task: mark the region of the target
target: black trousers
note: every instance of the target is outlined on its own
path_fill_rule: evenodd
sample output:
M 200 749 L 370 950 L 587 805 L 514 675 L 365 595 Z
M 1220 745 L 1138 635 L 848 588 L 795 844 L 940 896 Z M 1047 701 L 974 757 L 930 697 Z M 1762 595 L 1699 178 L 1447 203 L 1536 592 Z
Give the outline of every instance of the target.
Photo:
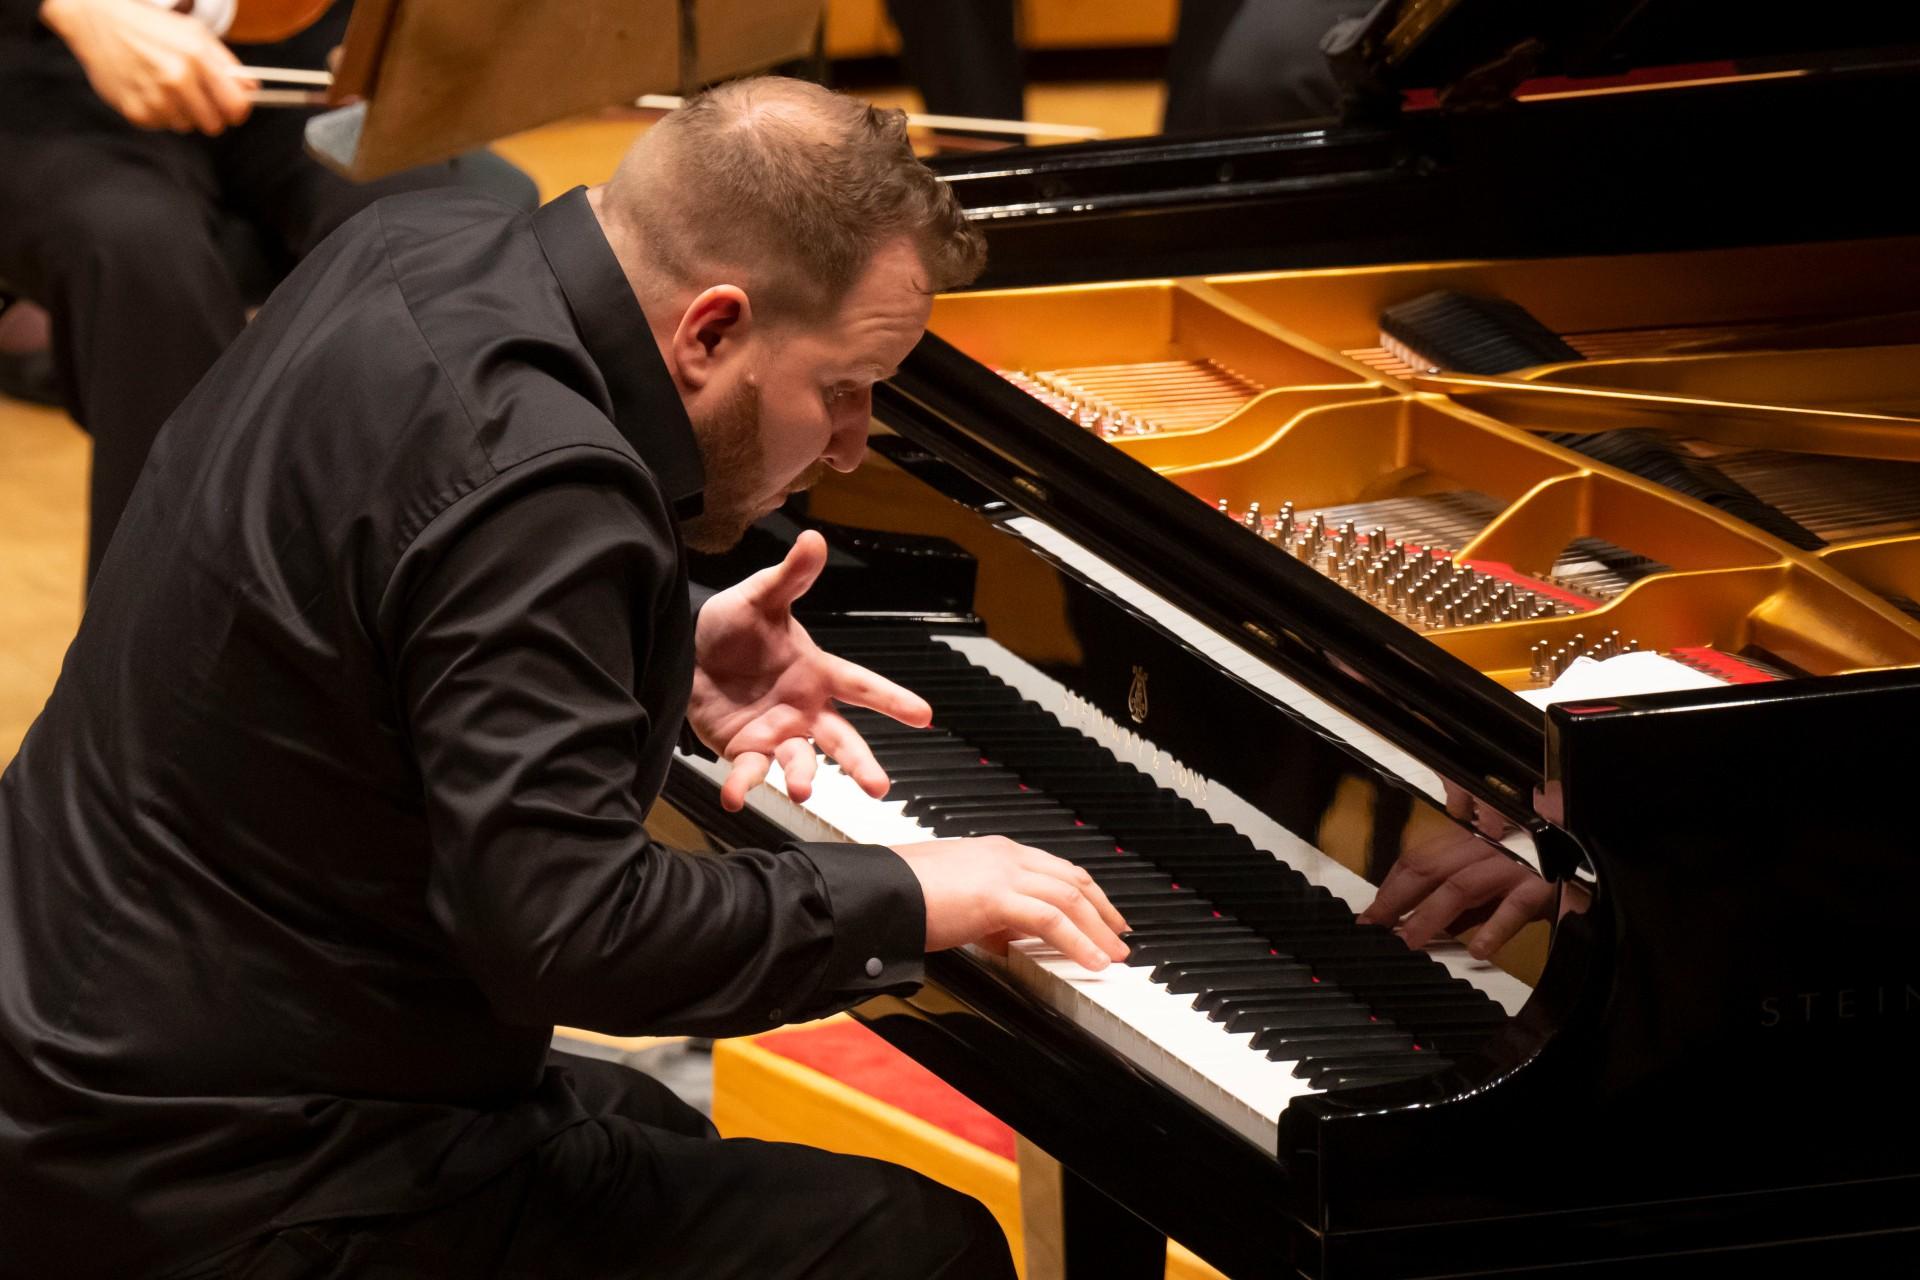
M 600 1117 L 554 1138 L 469 1197 L 429 1213 L 320 1223 L 264 1236 L 185 1274 L 180 1280 L 468 1280 L 551 1277 L 567 1280 L 799 1280 L 1010 1280 L 1015 1275 L 1004 1234 L 978 1202 L 895 1165 L 787 1144 L 718 1138 L 706 1119 L 647 1076 L 613 1064 L 556 1053 L 573 1075 L 576 1092 Z
M 888 13 L 901 38 L 902 60 L 929 113 L 1023 120 L 1024 79 L 1016 37 L 1014 0 L 888 0 Z
M 303 153 L 302 130 L 311 110 L 261 108 L 243 125 L 218 138 L 137 130 L 93 94 L 77 64 L 60 48 L 49 45 L 29 50 L 12 49 L 0 74 L 0 281 L 46 308 L 52 319 L 56 375 L 68 410 L 94 438 L 88 564 L 90 582 L 161 425 L 244 325 L 248 305 L 260 301 L 234 273 L 235 237 L 262 232 L 270 268 L 291 264 L 365 204 L 390 193 L 462 181 L 459 161 L 424 167 L 369 184 L 356 185 L 324 169 Z

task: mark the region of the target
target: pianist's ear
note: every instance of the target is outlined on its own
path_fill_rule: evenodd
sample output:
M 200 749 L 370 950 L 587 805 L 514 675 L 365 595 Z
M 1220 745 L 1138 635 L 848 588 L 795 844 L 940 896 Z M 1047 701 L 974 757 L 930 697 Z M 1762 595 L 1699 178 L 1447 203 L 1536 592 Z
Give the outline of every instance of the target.
M 666 352 L 667 364 L 684 391 L 697 393 L 707 389 L 715 380 L 732 385 L 750 365 L 746 358 L 754 329 L 753 311 L 745 291 L 736 285 L 722 284 L 708 287 L 692 299 L 683 312 Z

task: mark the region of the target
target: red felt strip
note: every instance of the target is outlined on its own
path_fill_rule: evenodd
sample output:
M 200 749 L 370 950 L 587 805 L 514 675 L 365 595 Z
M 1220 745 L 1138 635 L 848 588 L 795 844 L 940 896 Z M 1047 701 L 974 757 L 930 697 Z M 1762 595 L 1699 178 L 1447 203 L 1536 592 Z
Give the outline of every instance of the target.
M 1745 684 L 1771 682 L 1775 677 L 1752 666 L 1736 656 L 1709 647 L 1689 646 L 1675 648 L 1669 651 L 1671 656 L 1730 684 Z
M 1469 568 L 1512 584 L 1519 590 L 1530 591 L 1542 597 L 1582 610 L 1593 609 L 1598 602 L 1590 598 L 1519 572 L 1510 563 L 1485 560 L 1471 560 L 1462 563 Z
M 756 1038 L 757 1045 L 831 1077 L 883 1103 L 899 1108 L 969 1143 L 1008 1160 L 1014 1158 L 1014 1133 L 1010 1128 L 923 1067 L 857 1022 L 843 1021 L 813 1027 L 770 1033 Z

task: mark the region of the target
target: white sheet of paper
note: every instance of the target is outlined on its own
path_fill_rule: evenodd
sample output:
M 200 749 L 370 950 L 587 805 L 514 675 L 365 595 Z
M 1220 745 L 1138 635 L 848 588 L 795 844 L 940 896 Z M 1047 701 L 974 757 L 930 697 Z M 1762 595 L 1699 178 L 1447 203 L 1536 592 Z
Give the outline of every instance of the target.
M 1543 709 L 1551 703 L 1626 696 L 1667 691 L 1721 687 L 1722 682 L 1702 671 L 1661 654 L 1649 651 L 1624 654 L 1603 661 L 1582 657 L 1576 659 L 1549 688 L 1518 691 L 1520 697 Z

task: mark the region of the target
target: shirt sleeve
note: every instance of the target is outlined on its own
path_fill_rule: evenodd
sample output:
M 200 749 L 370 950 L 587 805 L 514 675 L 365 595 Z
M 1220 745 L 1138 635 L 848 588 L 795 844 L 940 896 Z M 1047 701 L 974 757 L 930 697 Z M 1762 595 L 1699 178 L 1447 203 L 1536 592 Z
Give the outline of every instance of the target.
M 398 613 L 395 659 L 404 720 L 421 773 L 432 855 L 427 891 L 432 914 L 503 1019 L 532 1026 L 562 1023 L 618 1033 L 741 1034 L 842 1009 L 875 994 L 908 990 L 920 980 L 925 937 L 924 901 L 914 873 L 889 849 L 813 844 L 716 856 L 682 853 L 653 841 L 645 829 L 640 763 L 656 734 L 671 740 L 681 726 L 653 724 L 635 693 L 651 651 L 650 621 L 682 585 L 666 517 L 633 487 L 576 477 L 525 484 L 499 478 L 437 519 L 431 565 L 417 574 Z

